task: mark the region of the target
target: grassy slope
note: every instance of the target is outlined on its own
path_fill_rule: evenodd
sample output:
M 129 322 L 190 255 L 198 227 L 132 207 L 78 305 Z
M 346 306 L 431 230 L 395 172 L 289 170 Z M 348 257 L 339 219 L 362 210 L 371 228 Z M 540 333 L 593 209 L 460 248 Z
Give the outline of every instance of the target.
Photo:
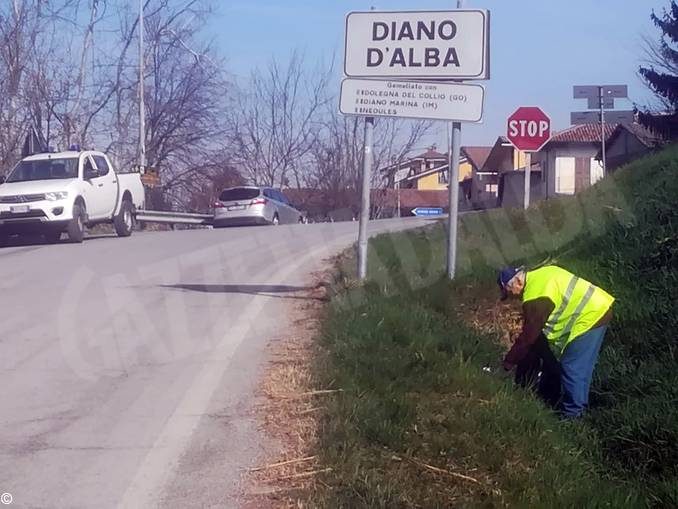
M 498 210 L 463 217 L 460 230 L 459 279 L 452 285 L 439 278 L 445 260 L 443 227 L 378 238 L 371 244 L 370 283 L 364 288 L 346 289 L 335 298 L 329 311 L 323 338 L 328 354 L 321 360 L 318 373 L 324 383 L 345 389 L 331 404 L 324 418 L 321 451 L 335 471 L 324 480 L 329 487 L 315 493 L 315 503 L 331 506 L 432 507 L 466 506 L 633 507 L 648 505 L 678 506 L 678 379 L 676 303 L 678 299 L 678 149 L 674 148 L 638 162 L 577 197 L 540 203 L 528 212 Z M 591 415 L 581 424 L 563 424 L 524 391 L 514 390 L 509 382 L 482 372 L 481 367 L 501 356 L 497 338 L 466 327 L 459 311 L 487 303 L 487 294 L 495 296 L 494 269 L 507 262 L 534 264 L 546 261 L 557 263 L 609 290 L 618 298 L 615 321 L 607 337 L 593 387 Z M 422 463 L 453 473 L 434 472 Z M 458 472 L 476 480 L 460 478 Z

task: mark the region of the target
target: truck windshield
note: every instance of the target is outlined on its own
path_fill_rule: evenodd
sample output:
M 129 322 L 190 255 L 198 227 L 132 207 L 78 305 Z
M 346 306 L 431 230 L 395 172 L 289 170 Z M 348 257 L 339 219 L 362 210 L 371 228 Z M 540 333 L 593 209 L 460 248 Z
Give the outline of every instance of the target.
M 21 161 L 8 176 L 6 180 L 7 183 L 18 182 L 46 180 L 70 179 L 78 177 L 78 158 L 66 158 L 62 159 L 50 159 L 26 161 Z

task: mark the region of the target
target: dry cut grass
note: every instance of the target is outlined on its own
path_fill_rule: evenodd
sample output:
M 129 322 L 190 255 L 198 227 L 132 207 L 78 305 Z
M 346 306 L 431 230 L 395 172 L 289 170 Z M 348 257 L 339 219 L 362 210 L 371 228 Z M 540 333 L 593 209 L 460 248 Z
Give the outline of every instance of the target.
M 246 508 L 297 508 L 306 507 L 305 502 L 318 480 L 318 475 L 330 471 L 319 463 L 315 450 L 318 440 L 318 417 L 324 409 L 324 402 L 335 394 L 337 390 L 326 390 L 315 386 L 312 364 L 319 347 L 314 341 L 319 331 L 321 317 L 327 298 L 330 273 L 313 274 L 314 288 L 298 296 L 304 297 L 290 305 L 291 326 L 283 339 L 271 345 L 270 361 L 259 390 L 262 402 L 258 410 L 264 433 L 278 443 L 278 447 L 262 464 L 248 471 L 249 491 L 245 505 Z

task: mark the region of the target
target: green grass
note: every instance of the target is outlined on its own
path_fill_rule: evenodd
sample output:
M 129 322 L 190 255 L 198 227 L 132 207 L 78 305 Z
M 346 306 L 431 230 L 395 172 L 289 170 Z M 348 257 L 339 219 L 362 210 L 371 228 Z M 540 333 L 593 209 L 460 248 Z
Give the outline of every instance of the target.
M 678 275 L 678 149 L 674 148 L 637 162 L 576 197 L 542 202 L 528 210 L 497 210 L 464 216 L 460 223 L 458 278 L 453 284 L 444 280 L 445 239 L 442 225 L 419 231 L 379 237 L 370 243 L 369 282 L 361 288 L 348 284 L 331 303 L 321 340 L 326 352 L 317 362 L 319 383 L 344 390 L 330 403 L 322 422 L 320 453 L 333 469 L 313 495 L 313 505 L 334 507 L 678 507 Z M 591 412 L 581 423 L 562 423 L 527 392 L 513 388 L 510 382 L 480 369 L 501 356 L 497 338 L 468 328 L 459 313 L 465 306 L 487 305 L 487 295 L 496 296 L 495 268 L 507 263 L 539 264 L 556 262 L 616 295 L 615 319 L 604 344 L 592 389 Z M 341 269 L 339 281 L 351 281 L 353 262 L 349 259 Z M 478 482 L 427 469 L 422 464 L 469 476 Z

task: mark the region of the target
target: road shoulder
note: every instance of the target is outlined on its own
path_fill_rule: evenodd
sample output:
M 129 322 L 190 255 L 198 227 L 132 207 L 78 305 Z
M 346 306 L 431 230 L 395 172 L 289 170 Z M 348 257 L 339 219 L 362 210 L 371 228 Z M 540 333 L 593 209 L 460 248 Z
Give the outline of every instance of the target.
M 328 296 L 333 271 L 323 270 L 312 275 L 310 289 L 299 295 L 299 299 L 289 304 L 289 327 L 282 338 L 269 344 L 268 362 L 260 381 L 257 397 L 257 414 L 262 433 L 272 445 L 262 456 L 258 465 L 248 471 L 245 496 L 241 507 L 248 509 L 271 507 L 296 507 L 308 498 L 308 494 L 316 480 L 316 476 L 324 470 L 313 453 L 318 439 L 319 417 L 323 408 L 323 400 L 333 394 L 316 386 L 314 378 L 314 360 L 320 352 L 316 341 Z

